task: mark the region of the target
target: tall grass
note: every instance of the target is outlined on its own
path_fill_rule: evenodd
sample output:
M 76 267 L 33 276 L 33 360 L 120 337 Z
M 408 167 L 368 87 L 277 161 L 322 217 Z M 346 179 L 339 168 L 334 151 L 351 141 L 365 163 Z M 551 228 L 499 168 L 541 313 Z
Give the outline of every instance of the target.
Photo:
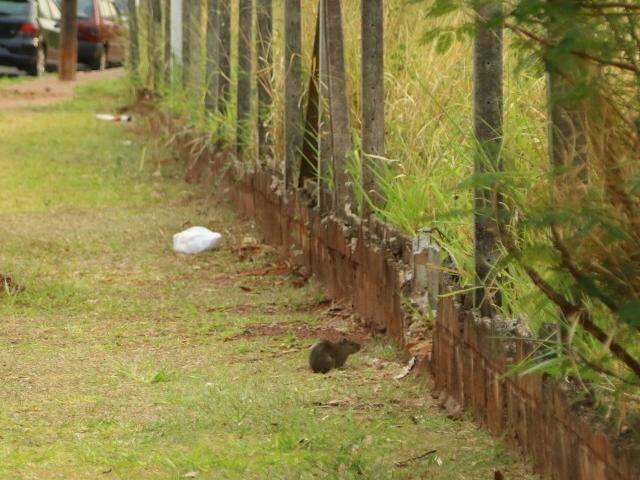
M 463 12 L 436 18 L 427 16 L 427 2 L 416 3 L 405 0 L 387 0 L 385 4 L 385 124 L 386 154 L 378 180 L 386 203 L 376 213 L 411 236 L 426 227 L 439 231 L 438 240 L 453 258 L 460 273 L 462 286 L 474 284 L 472 195 L 475 146 L 472 121 L 472 38 L 458 34 L 447 48 L 425 41 L 425 31 L 459 25 L 468 20 Z M 507 31 L 504 61 L 505 69 L 504 134 L 501 159 L 508 176 L 509 193 L 521 207 L 538 201 L 548 193 L 550 172 L 547 138 L 546 78 L 540 61 L 523 59 L 512 45 L 514 40 Z M 502 293 L 502 315 L 524 318 L 532 331 L 537 332 L 542 325 L 559 321 L 557 309 L 530 280 L 523 268 L 514 264 L 500 272 L 493 287 Z M 346 0 L 342 2 L 347 85 L 354 150 L 351 154 L 348 169 L 355 185 L 359 185 L 360 105 L 360 1 Z M 225 116 L 203 112 L 204 77 L 196 75 L 186 89 L 167 89 L 164 102 L 174 113 L 187 119 L 194 128 L 202 132 L 216 131 L 223 142 L 233 143 L 235 128 L 234 100 Z M 282 169 L 281 161 L 284 157 L 283 124 L 284 103 L 283 0 L 274 0 L 272 133 L 274 153 L 273 168 Z M 318 2 L 303 1 L 303 65 L 306 83 L 310 69 Z M 586 335 L 574 331 L 573 342 L 586 358 L 597 359 L 607 355 L 606 346 L 596 343 Z M 534 245 L 541 243 L 540 230 L 526 228 L 526 223 L 514 218 L 523 242 Z M 203 49 L 205 31 L 203 18 L 194 48 L 199 52 L 196 69 L 203 69 L 206 53 Z M 546 276 L 553 277 L 548 249 L 540 244 L 538 251 L 531 249 L 527 255 L 546 255 Z M 568 367 L 559 363 L 575 363 L 575 359 L 560 356 L 549 370 L 553 373 L 566 372 Z M 605 391 L 615 383 L 610 376 L 589 378 L 598 381 Z M 232 87 L 235 83 L 237 43 L 234 39 L 232 53 Z M 232 14 L 232 38 L 237 39 L 237 12 L 235 5 Z M 368 200 L 361 188 L 355 188 L 356 198 L 360 205 Z M 600 322 L 607 326 L 605 316 L 594 307 Z M 253 94 L 253 120 L 255 124 L 257 110 Z M 639 353 L 637 345 L 630 341 L 632 352 Z M 255 155 L 257 149 L 254 142 L 248 150 Z
M 464 181 L 473 173 L 472 86 L 472 49 L 470 37 L 458 35 L 444 53 L 435 44 L 423 41 L 427 30 L 461 24 L 465 19 L 462 13 L 443 18 L 429 18 L 424 4 L 412 4 L 404 0 L 390 0 L 385 3 L 385 123 L 386 151 L 384 167 L 378 179 L 386 201 L 377 214 L 411 236 L 424 228 L 434 228 L 443 234 L 440 240 L 455 259 L 464 283 L 473 283 L 472 228 L 472 207 L 471 186 Z M 537 176 L 547 172 L 547 154 L 544 74 L 538 64 L 522 66 L 513 50 L 507 47 L 505 57 L 505 133 L 503 160 L 507 169 L 525 185 L 535 184 Z M 237 58 L 237 7 L 232 1 L 232 102 L 226 115 L 203 112 L 204 74 L 195 75 L 187 88 L 169 88 L 164 94 L 164 103 L 173 113 L 186 119 L 194 129 L 204 132 L 217 131 L 223 142 L 233 143 L 235 130 L 235 81 Z M 360 1 L 346 0 L 343 4 L 343 22 L 348 95 L 354 148 L 349 169 L 358 185 L 360 127 Z M 274 61 L 272 118 L 274 158 L 272 168 L 281 169 L 284 156 L 283 122 L 284 108 L 283 0 L 274 0 L 274 13 L 272 50 Z M 303 64 L 306 86 L 311 62 L 318 2 L 302 2 Z M 511 279 L 510 285 L 523 283 L 527 286 L 506 296 L 510 312 L 528 310 L 534 296 L 534 303 L 543 301 L 522 281 Z M 192 46 L 198 60 L 192 69 L 203 73 L 205 60 L 206 8 L 203 9 Z M 253 95 L 252 117 L 255 124 L 258 109 Z M 253 136 L 248 151 L 255 155 L 257 150 Z M 356 196 L 364 203 L 366 192 L 356 190 Z

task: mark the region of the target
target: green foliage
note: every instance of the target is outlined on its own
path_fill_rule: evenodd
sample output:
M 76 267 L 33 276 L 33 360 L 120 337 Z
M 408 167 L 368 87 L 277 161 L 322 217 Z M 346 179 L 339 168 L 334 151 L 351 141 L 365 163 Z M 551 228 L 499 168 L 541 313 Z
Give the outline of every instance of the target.
M 528 314 L 534 332 L 541 323 L 540 312 L 547 321 L 564 322 L 572 334 L 562 349 L 548 350 L 532 359 L 534 371 L 540 369 L 559 377 L 569 375 L 589 380 L 589 388 L 609 399 L 612 389 L 616 399 L 635 399 L 640 378 L 640 283 L 640 197 L 637 187 L 640 138 L 637 126 L 640 73 L 637 53 L 640 48 L 640 11 L 635 4 L 574 1 L 519 0 L 500 2 L 502 14 L 489 20 L 492 25 L 502 24 L 512 36 L 506 36 L 507 52 L 517 60 L 517 74 L 541 75 L 542 69 L 554 76 L 554 90 L 549 92 L 549 105 L 570 116 L 570 129 L 585 138 L 583 161 L 589 177 L 586 185 L 571 157 L 576 151 L 564 152 L 564 167 L 549 168 L 543 163 L 548 152 L 528 150 L 523 158 L 512 142 L 512 127 L 529 133 L 509 120 L 510 84 L 508 68 L 505 136 L 499 158 L 506 171 L 469 176 L 458 187 L 464 191 L 475 187 L 501 194 L 501 210 L 481 212 L 502 224 L 503 258 L 495 267 L 504 271 L 496 277 L 496 285 L 503 293 L 502 312 L 507 315 Z M 428 17 L 448 19 L 445 23 L 433 24 L 423 29 L 422 41 L 440 53 L 448 53 L 453 40 L 474 32 L 476 1 L 425 0 L 408 2 L 423 5 Z M 618 353 L 611 351 L 613 342 Z M 624 359 L 620 349 L 628 354 Z

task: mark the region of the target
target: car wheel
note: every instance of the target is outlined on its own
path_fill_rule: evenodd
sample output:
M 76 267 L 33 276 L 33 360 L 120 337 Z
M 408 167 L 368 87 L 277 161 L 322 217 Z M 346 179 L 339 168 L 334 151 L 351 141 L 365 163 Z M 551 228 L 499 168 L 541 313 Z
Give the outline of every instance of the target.
M 39 46 L 36 51 L 33 64 L 27 71 L 28 74 L 34 76 L 41 76 L 45 73 L 46 69 L 46 54 L 45 50 L 43 46 Z
M 92 69 L 102 71 L 106 69 L 108 60 L 107 55 L 107 48 L 104 46 L 100 46 L 97 57 L 96 57 L 91 66 Z

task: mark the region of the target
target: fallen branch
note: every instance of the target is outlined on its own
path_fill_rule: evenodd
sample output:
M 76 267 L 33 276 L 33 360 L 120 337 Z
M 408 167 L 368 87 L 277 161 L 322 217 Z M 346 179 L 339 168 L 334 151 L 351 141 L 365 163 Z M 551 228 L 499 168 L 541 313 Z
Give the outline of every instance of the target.
M 409 464 L 422 459 L 426 457 L 434 454 L 437 453 L 437 449 L 433 449 L 428 451 L 424 453 L 407 459 L 402 461 L 395 462 L 395 466 L 398 468 L 403 468 L 408 466 Z

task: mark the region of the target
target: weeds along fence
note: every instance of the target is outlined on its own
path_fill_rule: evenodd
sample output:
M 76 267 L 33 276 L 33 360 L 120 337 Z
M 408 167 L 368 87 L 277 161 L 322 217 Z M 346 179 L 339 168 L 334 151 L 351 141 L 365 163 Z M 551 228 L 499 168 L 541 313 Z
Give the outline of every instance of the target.
M 297 214 L 310 223 L 330 219 L 338 252 L 351 240 L 343 232 L 368 226 L 381 237 L 413 237 L 413 314 L 427 328 L 434 328 L 433 367 L 436 386 L 451 401 L 470 408 L 496 434 L 507 432 L 514 443 L 531 454 L 539 470 L 556 478 L 637 478 L 640 428 L 640 197 L 638 108 L 637 9 L 627 5 L 590 2 L 541 2 L 531 9 L 521 2 L 463 2 L 386 0 L 144 0 L 137 9 L 130 1 L 131 62 L 133 77 L 162 95 L 162 105 L 211 148 L 233 153 L 235 167 L 255 176 L 254 187 L 266 202 L 275 202 L 267 178 L 275 177 L 286 198 L 312 197 L 313 213 L 280 205 L 289 223 L 275 225 L 314 235 L 314 228 L 301 226 Z M 572 410 L 571 402 L 588 408 L 589 422 Z M 400 289 L 400 282 L 381 280 L 386 289 Z M 382 312 L 396 316 L 395 306 Z M 404 332 L 392 329 L 401 342 Z M 406 257 L 404 246 L 394 253 Z

